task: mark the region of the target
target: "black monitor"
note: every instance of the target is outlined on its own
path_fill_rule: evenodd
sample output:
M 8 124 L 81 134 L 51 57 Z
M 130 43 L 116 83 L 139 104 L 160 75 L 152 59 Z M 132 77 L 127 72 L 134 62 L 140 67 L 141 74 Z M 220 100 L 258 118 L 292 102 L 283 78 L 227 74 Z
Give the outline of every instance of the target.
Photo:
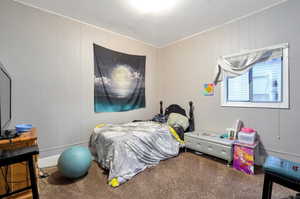
M 6 70 L 5 69 L 1 62 L 0 63 L 0 125 L 1 129 L 0 133 L 0 137 L 4 136 L 5 129 L 6 131 L 8 127 L 12 117 L 11 104 L 11 98 L 12 92 L 11 94 L 12 88 L 12 81 L 10 76 Z

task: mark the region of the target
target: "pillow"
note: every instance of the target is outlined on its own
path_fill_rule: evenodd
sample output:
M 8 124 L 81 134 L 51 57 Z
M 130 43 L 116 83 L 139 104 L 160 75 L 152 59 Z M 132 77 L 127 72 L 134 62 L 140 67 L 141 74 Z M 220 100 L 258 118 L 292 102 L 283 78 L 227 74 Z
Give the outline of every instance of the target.
M 189 125 L 189 121 L 187 117 L 181 114 L 175 113 L 171 113 L 168 118 L 167 124 L 171 126 L 179 125 L 180 126 L 185 130 L 187 129 Z

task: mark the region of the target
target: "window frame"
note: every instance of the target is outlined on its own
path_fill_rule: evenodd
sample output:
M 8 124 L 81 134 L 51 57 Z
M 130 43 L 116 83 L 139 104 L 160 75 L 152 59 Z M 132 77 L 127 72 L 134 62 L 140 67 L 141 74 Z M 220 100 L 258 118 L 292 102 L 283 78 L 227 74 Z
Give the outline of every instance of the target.
M 227 101 L 228 92 L 227 87 L 228 89 L 227 82 L 227 76 L 225 73 L 223 76 L 223 80 L 221 83 L 221 106 L 224 107 L 243 107 L 264 108 L 286 109 L 290 108 L 289 107 L 289 63 L 288 56 L 289 52 L 288 51 L 289 47 L 285 47 L 284 49 L 283 47 L 282 66 L 282 93 L 281 102 L 264 102 L 242 101 L 238 102 L 236 101 Z M 249 53 L 265 49 L 267 48 L 262 48 L 264 49 L 259 49 L 242 53 L 226 56 L 224 58 L 233 56 L 249 54 Z M 272 47 L 268 47 L 268 49 L 275 49 L 279 47 L 277 46 L 283 46 L 283 45 L 287 46 L 287 44 L 280 44 L 282 45 L 277 45 Z M 251 83 L 250 86 L 252 86 Z

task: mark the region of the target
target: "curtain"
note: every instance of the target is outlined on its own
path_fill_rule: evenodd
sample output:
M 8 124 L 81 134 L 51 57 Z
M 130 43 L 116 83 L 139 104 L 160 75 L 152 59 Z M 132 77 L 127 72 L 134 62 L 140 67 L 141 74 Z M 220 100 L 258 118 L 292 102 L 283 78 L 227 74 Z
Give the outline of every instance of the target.
M 279 58 L 283 56 L 283 49 L 288 47 L 288 44 L 283 44 L 275 47 L 263 48 L 265 49 L 255 50 L 250 52 L 237 55 L 220 57 L 217 62 L 216 71 L 214 79 L 214 84 L 216 85 L 223 80 L 224 73 L 225 74 L 229 76 L 233 76 L 233 77 L 242 75 L 252 68 L 256 63 L 262 62 L 274 59 L 275 58 Z

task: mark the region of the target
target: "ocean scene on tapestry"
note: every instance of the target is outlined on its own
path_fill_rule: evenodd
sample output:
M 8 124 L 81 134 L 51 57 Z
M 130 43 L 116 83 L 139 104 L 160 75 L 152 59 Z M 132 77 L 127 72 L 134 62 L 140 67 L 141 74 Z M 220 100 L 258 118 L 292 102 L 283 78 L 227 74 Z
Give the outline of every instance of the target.
M 145 66 L 146 58 L 145 56 L 131 55 L 111 50 L 94 44 L 94 108 L 95 112 L 119 112 L 137 109 L 145 107 Z

